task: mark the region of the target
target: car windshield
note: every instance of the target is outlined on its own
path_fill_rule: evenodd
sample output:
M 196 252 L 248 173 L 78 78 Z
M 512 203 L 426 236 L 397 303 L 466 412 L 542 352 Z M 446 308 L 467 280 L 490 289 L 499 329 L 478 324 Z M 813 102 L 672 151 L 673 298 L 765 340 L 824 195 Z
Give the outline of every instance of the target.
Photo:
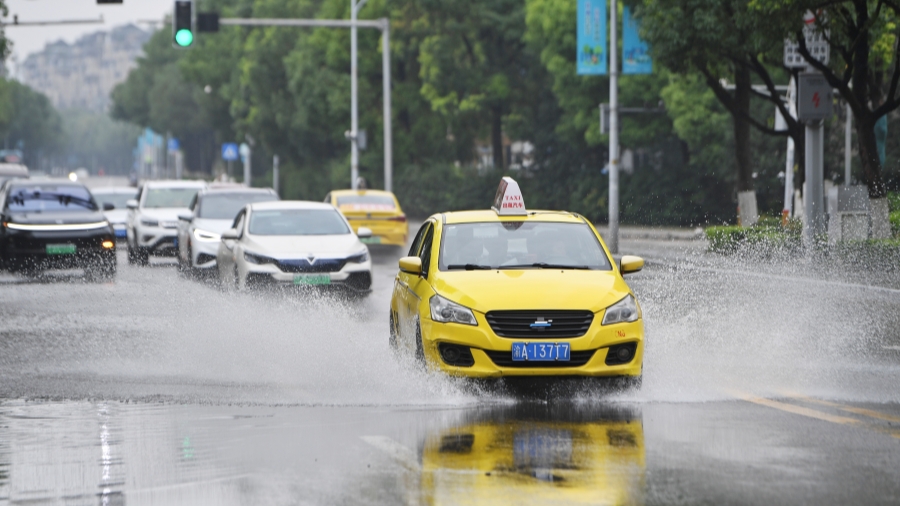
M 7 202 L 8 210 L 14 212 L 48 212 L 97 210 L 98 208 L 89 191 L 84 186 L 70 185 L 43 185 L 15 186 L 11 188 Z
M 136 199 L 136 190 L 134 193 L 114 192 L 95 192 L 93 194 L 96 201 L 101 205 L 107 203 L 111 204 L 118 210 L 126 209 L 127 200 Z
M 146 192 L 143 204 L 143 208 L 187 208 L 192 200 L 199 190 L 198 188 L 149 188 Z
M 604 270 L 611 270 L 611 264 L 595 235 L 588 225 L 580 223 L 530 222 L 495 222 L 491 223 L 471 223 L 444 226 L 439 265 L 440 270 L 511 269 L 538 268 L 558 268 Z
M 391 196 L 374 194 L 372 195 L 350 195 L 337 197 L 337 207 L 342 209 L 361 210 L 386 211 L 392 211 L 396 209 L 395 201 Z
M 251 215 L 249 225 L 249 234 L 254 235 L 329 235 L 349 234 L 351 231 L 341 216 L 337 211 L 329 209 L 284 209 L 282 210 L 272 210 L 254 211 Z
M 231 192 L 227 193 L 216 194 L 210 193 L 202 196 L 199 207 L 198 217 L 209 219 L 224 219 L 233 220 L 239 211 L 247 204 L 257 202 L 261 202 L 278 200 L 277 196 L 270 193 L 254 192 L 238 193 Z

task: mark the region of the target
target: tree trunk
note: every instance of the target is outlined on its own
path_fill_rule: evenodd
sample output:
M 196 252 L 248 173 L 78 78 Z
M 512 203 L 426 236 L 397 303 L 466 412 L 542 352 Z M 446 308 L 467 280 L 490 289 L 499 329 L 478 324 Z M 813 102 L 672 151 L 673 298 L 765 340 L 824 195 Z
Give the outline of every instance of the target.
M 737 66 L 735 70 L 735 89 L 734 102 L 735 110 L 740 114 L 733 114 L 735 149 L 735 158 L 737 173 L 737 188 L 739 199 L 739 221 L 742 226 L 754 226 L 758 219 L 756 198 L 754 188 L 751 147 L 751 124 L 746 118 L 750 113 L 751 91 L 751 77 L 750 72 L 746 67 Z
M 869 196 L 872 200 L 886 197 L 886 187 L 881 175 L 881 165 L 877 148 L 877 143 L 874 128 L 876 123 L 868 118 L 861 119 L 857 117 L 856 122 L 857 138 L 860 158 L 862 165 L 864 180 L 868 188 Z
M 494 167 L 501 170 L 505 169 L 504 160 L 502 130 L 502 116 L 501 109 L 498 105 L 491 108 L 491 135 L 493 162 Z

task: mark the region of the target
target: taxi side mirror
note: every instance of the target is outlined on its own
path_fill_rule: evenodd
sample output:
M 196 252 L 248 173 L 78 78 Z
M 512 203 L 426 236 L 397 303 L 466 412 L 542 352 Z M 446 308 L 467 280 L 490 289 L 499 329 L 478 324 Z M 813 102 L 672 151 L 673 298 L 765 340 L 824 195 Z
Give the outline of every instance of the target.
M 620 263 L 620 273 L 625 274 L 632 273 L 640 271 L 644 266 L 644 262 L 643 258 L 635 256 L 626 255 L 621 258 Z
M 411 256 L 407 257 L 404 257 L 399 260 L 399 267 L 401 271 L 411 274 L 417 275 L 421 275 L 422 271 L 422 262 L 420 258 L 415 256 Z

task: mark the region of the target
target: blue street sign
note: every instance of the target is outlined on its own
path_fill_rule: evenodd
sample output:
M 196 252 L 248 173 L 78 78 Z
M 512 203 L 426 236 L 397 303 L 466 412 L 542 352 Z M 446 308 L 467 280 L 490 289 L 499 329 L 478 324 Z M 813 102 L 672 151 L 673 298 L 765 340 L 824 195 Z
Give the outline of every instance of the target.
M 233 161 L 239 159 L 239 151 L 237 143 L 222 143 L 222 159 L 226 161 Z
M 577 0 L 577 75 L 606 75 L 608 70 L 607 49 L 607 0 Z
M 648 44 L 640 38 L 638 21 L 634 18 L 628 6 L 624 6 L 623 16 L 623 61 L 622 68 L 623 74 L 652 74 L 652 62 L 649 52 Z
M 168 141 L 167 148 L 168 152 L 175 152 L 179 150 L 180 148 L 180 144 L 177 138 L 170 138 Z

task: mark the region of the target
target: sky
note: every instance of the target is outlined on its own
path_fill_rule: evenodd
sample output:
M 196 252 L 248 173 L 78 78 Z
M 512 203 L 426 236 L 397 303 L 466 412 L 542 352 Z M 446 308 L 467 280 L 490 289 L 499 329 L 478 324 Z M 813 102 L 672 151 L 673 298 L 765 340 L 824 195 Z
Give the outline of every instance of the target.
M 13 56 L 19 61 L 23 61 L 29 54 L 41 51 L 47 44 L 61 39 L 70 43 L 87 34 L 99 31 L 107 31 L 114 27 L 134 23 L 144 29 L 148 29 L 152 26 L 139 21 L 161 21 L 166 14 L 171 12 L 174 1 L 168 0 L 123 0 L 123 4 L 97 4 L 95 0 L 5 0 L 10 13 L 3 23 L 11 23 L 13 14 L 17 14 L 20 22 L 54 20 L 93 19 L 104 18 L 104 24 L 93 24 L 50 26 L 6 26 L 5 31 L 6 35 L 13 43 Z

